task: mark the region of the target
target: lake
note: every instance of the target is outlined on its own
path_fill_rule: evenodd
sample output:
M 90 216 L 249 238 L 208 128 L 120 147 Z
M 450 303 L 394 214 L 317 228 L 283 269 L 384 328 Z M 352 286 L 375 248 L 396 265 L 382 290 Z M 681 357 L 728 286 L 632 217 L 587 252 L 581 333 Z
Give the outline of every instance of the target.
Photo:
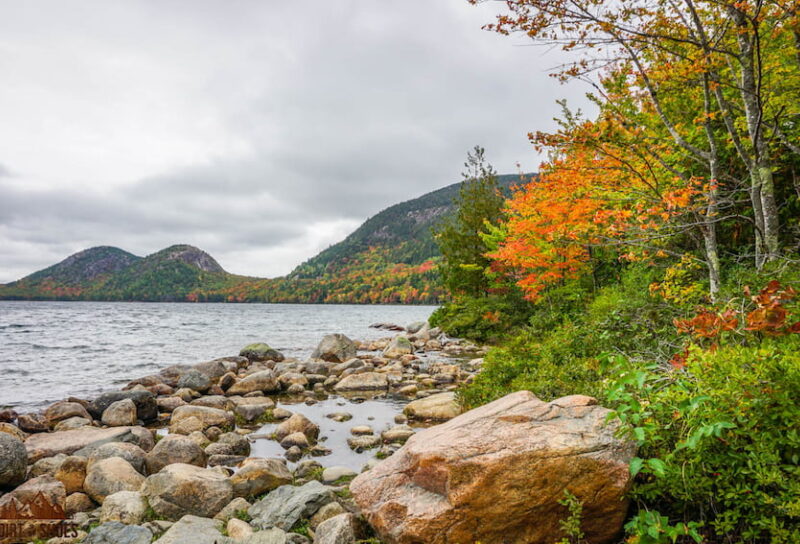
M 360 340 L 389 336 L 394 333 L 368 328 L 373 322 L 393 322 L 404 326 L 410 322 L 426 320 L 434 310 L 434 306 L 253 304 L 224 304 L 0 301 L 0 407 L 9 406 L 21 412 L 34 410 L 69 396 L 91 398 L 102 391 L 120 388 L 134 378 L 153 373 L 171 364 L 199 362 L 219 357 L 237 354 L 242 347 L 252 342 L 265 342 L 290 357 L 307 358 L 324 334 L 339 332 Z

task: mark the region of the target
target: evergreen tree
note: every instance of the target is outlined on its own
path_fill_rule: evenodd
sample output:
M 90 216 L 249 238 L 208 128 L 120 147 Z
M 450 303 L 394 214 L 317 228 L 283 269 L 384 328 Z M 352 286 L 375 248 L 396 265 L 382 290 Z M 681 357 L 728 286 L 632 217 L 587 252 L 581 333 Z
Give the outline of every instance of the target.
M 439 247 L 444 259 L 440 269 L 444 283 L 452 294 L 473 297 L 485 296 L 490 284 L 484 272 L 491 262 L 485 255 L 489 250 L 479 234 L 486 229 L 486 222 L 496 226 L 501 221 L 504 199 L 498 187 L 497 173 L 485 158 L 485 150 L 477 145 L 467 156 L 460 192 L 454 202 L 457 207 L 456 213 L 442 223 L 434 231 Z

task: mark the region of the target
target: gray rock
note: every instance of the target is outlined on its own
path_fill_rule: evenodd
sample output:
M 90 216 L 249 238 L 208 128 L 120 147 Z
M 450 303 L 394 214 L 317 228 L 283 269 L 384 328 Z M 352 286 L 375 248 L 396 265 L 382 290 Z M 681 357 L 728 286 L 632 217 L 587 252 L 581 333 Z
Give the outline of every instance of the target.
M 294 446 L 299 448 L 304 449 L 309 447 L 309 443 L 308 439 L 304 433 L 300 432 L 296 432 L 286 436 L 281 441 L 280 439 L 280 444 L 284 449 L 288 449 Z
M 48 475 L 54 476 L 63 462 L 68 456 L 64 454 L 58 454 L 54 456 L 43 458 L 37 461 L 30 466 L 28 476 L 29 478 L 33 478 L 47 474 Z
M 333 466 L 325 469 L 322 474 L 322 482 L 325 484 L 331 484 L 343 478 L 354 478 L 358 474 L 348 467 L 340 466 Z
M 95 501 L 102 504 L 106 497 L 119 491 L 138 491 L 145 479 L 124 459 L 117 457 L 112 457 L 94 463 L 88 468 L 84 485 L 85 492 Z
M 220 532 L 223 526 L 222 522 L 212 519 L 190 515 L 185 515 L 178 521 L 171 526 L 159 539 L 155 541 L 155 544 L 220 544 L 227 541 Z
M 102 414 L 102 423 L 108 426 L 116 427 L 123 426 L 132 426 L 137 424 L 137 408 L 134 402 L 130 399 L 123 399 L 118 401 L 111 403 Z
M 92 420 L 84 417 L 78 417 L 76 416 L 60 421 L 55 425 L 54 430 L 57 431 L 71 430 L 78 429 L 87 425 L 91 425 Z
M 373 372 L 364 372 L 357 374 L 351 374 L 341 379 L 334 387 L 334 391 L 349 391 L 372 390 L 388 390 L 389 384 L 386 374 Z
M 229 503 L 218 513 L 213 518 L 225 522 L 234 517 L 240 512 L 247 512 L 247 511 L 251 505 L 248 501 L 238 496 Z
M 230 479 L 233 486 L 234 495 L 238 497 L 249 497 L 256 496 L 292 482 L 293 478 L 291 473 L 286 466 L 280 459 L 270 458 L 251 458 L 244 461 L 239 469 Z
M 253 520 L 250 524 L 259 528 L 277 527 L 286 530 L 291 529 L 300 519 L 310 517 L 323 505 L 334 500 L 334 494 L 330 488 L 321 484 L 315 479 L 299 487 L 288 485 L 282 486 L 269 493 L 266 498 L 253 504 L 248 511 Z
M 83 405 L 76 402 L 60 401 L 48 407 L 45 412 L 44 415 L 51 426 L 60 421 L 74 417 L 91 418 L 91 417 Z
M 406 326 L 406 331 L 410 334 L 414 334 L 420 331 L 426 324 L 426 322 L 422 321 L 416 321 Z
M 158 472 L 166 466 L 175 463 L 185 463 L 201 467 L 205 467 L 207 460 L 207 456 L 203 449 L 193 440 L 187 436 L 179 435 L 168 435 L 157 443 L 153 450 L 146 455 L 146 463 L 148 474 L 154 474 Z
M 303 451 L 297 446 L 293 446 L 286 450 L 284 455 L 287 460 L 291 462 L 296 462 L 300 460 L 303 456 Z
M 268 405 L 237 405 L 234 411 L 236 415 L 240 417 L 246 422 L 253 422 L 264 416 L 268 409 Z
M 48 421 L 42 414 L 22 414 L 18 416 L 17 423 L 20 429 L 28 433 L 38 433 L 47 432 L 49 429 Z
M 151 531 L 143 527 L 132 525 L 130 526 L 116 521 L 112 521 L 100 525 L 91 531 L 87 538 L 82 541 L 82 544 L 150 544 L 153 537 Z
M 22 441 L 12 435 L 5 433 L 0 433 L 0 488 L 8 488 L 16 486 L 23 482 L 26 476 L 28 458 L 26 449 Z
M 210 377 L 196 369 L 192 369 L 183 374 L 178 381 L 177 386 L 179 388 L 187 388 L 202 393 L 207 392 L 211 386 L 211 382 Z
M 357 356 L 357 351 L 355 343 L 343 334 L 337 333 L 325 336 L 311 355 L 311 359 L 321 359 L 329 362 L 342 363 Z
M 119 457 L 124 459 L 130 463 L 137 472 L 145 475 L 145 464 L 146 454 L 143 449 L 136 445 L 131 443 L 120 442 L 118 443 L 110 443 L 104 444 L 91 451 L 88 457 L 88 466 L 98 461 L 114 457 Z
M 318 426 L 311 421 L 305 416 L 299 413 L 295 413 L 276 428 L 275 433 L 276 439 L 280 441 L 292 434 L 298 432 L 305 434 L 309 441 L 314 441 L 318 438 L 320 430 Z
M 229 479 L 215 469 L 206 469 L 181 463 L 165 466 L 159 473 L 149 476 L 142 487 L 142 492 L 155 512 L 166 519 L 176 520 L 188 514 L 206 517 L 214 516 L 233 499 L 233 487 Z
M 235 419 L 232 413 L 223 410 L 201 406 L 188 405 L 178 407 L 171 413 L 170 424 L 171 429 L 178 426 L 182 421 L 193 417 L 198 419 L 201 423 L 204 430 L 214 426 L 222 428 L 233 428 Z
M 326 415 L 326 417 L 334 421 L 339 422 L 344 422 L 348 421 L 353 418 L 352 414 L 345 412 L 337 412 L 331 413 Z
M 386 347 L 383 352 L 383 357 L 393 359 L 398 358 L 403 355 L 410 354 L 413 352 L 413 346 L 407 337 L 397 336 Z
M 351 513 L 344 513 L 333 517 L 321 523 L 317 528 L 315 532 L 314 544 L 353 544 L 364 536 L 366 531 L 363 523 Z
M 278 528 L 272 528 L 270 529 L 256 532 L 245 539 L 237 542 L 237 544 L 294 544 L 294 540 L 291 540 L 291 535 Z M 301 535 L 293 535 L 297 537 Z
M 106 497 L 101 508 L 100 518 L 101 522 L 114 521 L 118 521 L 127 525 L 137 525 L 141 523 L 144 517 L 147 508 L 147 504 L 143 496 L 137 491 L 120 491 Z
M 207 467 L 214 467 L 221 466 L 226 467 L 235 467 L 245 460 L 248 457 L 240 455 L 222 455 L 217 454 L 208 456 Z
M 232 370 L 235 371 L 239 365 L 238 360 L 244 367 L 248 362 L 246 358 L 236 357 L 230 358 L 217 359 L 210 361 L 204 362 L 193 365 L 193 369 L 200 372 L 212 380 L 221 377 Z
M 323 522 L 333 517 L 347 512 L 339 502 L 333 501 L 321 507 L 309 520 L 309 525 L 314 531 Z
M 407 425 L 397 425 L 388 430 L 383 432 L 381 436 L 383 440 L 388 443 L 397 442 L 402 443 L 415 434 L 415 431 Z
M 205 395 L 190 402 L 191 405 L 198 406 L 202 406 L 224 410 L 231 410 L 235 407 L 228 398 L 222 395 Z
M 412 419 L 422 419 L 442 421 L 448 420 L 458 416 L 461 410 L 456 398 L 455 392 L 445 392 L 432 395 L 409 403 L 404 409 L 404 414 Z
M 255 392 L 262 392 L 271 393 L 281 391 L 281 386 L 276 375 L 272 370 L 263 370 L 249 375 L 234 384 L 225 391 L 226 395 L 244 395 Z
M 280 352 L 272 348 L 265 343 L 254 343 L 242 348 L 239 355 L 246 358 L 251 361 L 264 361 L 271 360 L 279 363 L 285 359 L 284 355 Z
M 354 436 L 347 439 L 348 446 L 352 449 L 358 451 L 377 447 L 381 442 L 381 438 L 376 435 L 357 435 L 359 436 Z
M 88 410 L 95 419 L 101 419 L 103 412 L 113 403 L 125 399 L 129 399 L 133 401 L 137 409 L 137 418 L 145 422 L 151 421 L 157 419 L 158 415 L 158 409 L 155 395 L 149 391 L 137 390 L 131 390 L 129 391 L 116 391 L 105 393 L 96 398 L 89 406 Z
M 246 456 L 250 454 L 251 449 L 249 440 L 245 437 L 235 432 L 227 432 L 229 433 L 224 433 L 217 439 L 217 444 L 230 446 L 231 451 L 230 455 L 242 455 Z

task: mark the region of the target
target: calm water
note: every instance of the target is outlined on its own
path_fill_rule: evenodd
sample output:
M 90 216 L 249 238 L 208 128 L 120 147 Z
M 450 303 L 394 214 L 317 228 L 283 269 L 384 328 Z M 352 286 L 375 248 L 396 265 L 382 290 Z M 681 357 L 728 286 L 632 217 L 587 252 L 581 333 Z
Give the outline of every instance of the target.
M 288 305 L 264 304 L 212 304 L 0 301 L 0 406 L 11 406 L 23 411 L 39 408 L 48 403 L 70 396 L 90 398 L 105 390 L 118 388 L 134 378 L 155 372 L 170 364 L 199 362 L 238 353 L 241 347 L 253 342 L 266 342 L 286 355 L 301 358 L 308 357 L 321 338 L 328 333 L 341 332 L 354 339 L 374 339 L 392 334 L 367 327 L 377 321 L 405 324 L 426 319 L 436 307 L 429 306 Z

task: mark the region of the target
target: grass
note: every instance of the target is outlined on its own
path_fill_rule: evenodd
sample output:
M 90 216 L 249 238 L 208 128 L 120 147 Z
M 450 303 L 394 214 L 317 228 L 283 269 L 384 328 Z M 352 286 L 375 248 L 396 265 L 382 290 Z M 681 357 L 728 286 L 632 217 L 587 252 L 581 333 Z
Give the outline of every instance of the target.
M 339 486 L 347 484 L 353 480 L 357 475 L 346 475 L 341 477 L 335 481 L 331 484 L 329 485 Z
M 310 539 L 311 537 L 310 529 L 308 520 L 303 520 L 293 527 L 290 532 L 302 535 Z
M 337 496 L 344 499 L 348 499 L 352 498 L 352 493 L 349 488 L 350 487 L 342 487 L 342 488 L 335 491 L 334 492 Z
M 165 518 L 156 513 L 152 507 L 149 504 L 145 510 L 142 520 L 142 524 L 143 523 L 154 521 L 165 520 Z
M 240 427 L 244 427 L 255 426 L 268 423 L 274 423 L 278 421 L 274 417 L 272 409 L 268 409 L 262 415 L 251 421 L 247 421 L 241 414 L 235 414 L 235 421 L 236 425 Z
M 237 510 L 236 512 L 235 510 L 233 517 L 240 520 L 244 521 L 248 523 L 253 520 L 252 519 L 247 510 Z
M 316 480 L 320 481 L 322 479 L 322 475 L 324 471 L 324 467 L 318 467 L 314 469 L 309 473 L 307 478 L 310 480 Z

